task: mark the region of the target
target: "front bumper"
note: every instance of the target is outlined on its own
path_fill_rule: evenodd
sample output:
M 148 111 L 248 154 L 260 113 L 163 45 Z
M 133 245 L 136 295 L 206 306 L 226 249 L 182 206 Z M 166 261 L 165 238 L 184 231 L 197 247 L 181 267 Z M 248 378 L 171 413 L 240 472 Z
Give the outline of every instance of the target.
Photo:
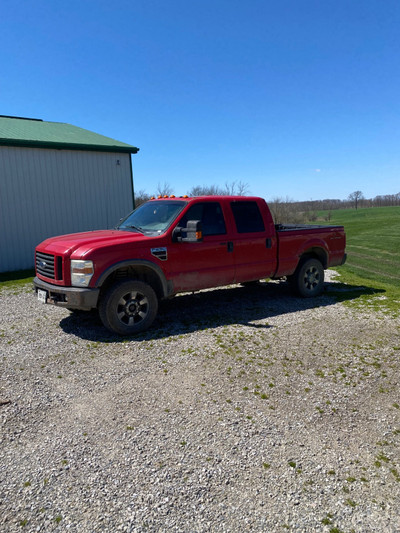
M 47 292 L 46 304 L 47 303 L 58 306 L 72 309 L 89 310 L 97 307 L 100 289 L 96 288 L 89 288 L 67 287 L 56 286 L 41 280 L 36 276 L 33 281 L 35 293 L 40 289 Z

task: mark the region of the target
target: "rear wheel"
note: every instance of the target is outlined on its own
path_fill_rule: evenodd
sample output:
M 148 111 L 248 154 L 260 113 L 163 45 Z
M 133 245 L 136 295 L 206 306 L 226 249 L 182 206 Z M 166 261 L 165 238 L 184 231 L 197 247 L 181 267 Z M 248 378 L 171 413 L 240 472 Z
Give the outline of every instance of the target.
M 99 309 L 100 318 L 104 326 L 111 331 L 121 335 L 132 335 L 148 329 L 156 317 L 158 309 L 158 300 L 153 288 L 149 285 L 143 282 L 135 280 L 123 280 L 111 286 L 100 300 Z
M 319 295 L 322 293 L 324 285 L 324 270 L 320 261 L 313 258 L 308 258 L 301 261 L 291 281 L 297 293 L 303 297 L 314 297 Z

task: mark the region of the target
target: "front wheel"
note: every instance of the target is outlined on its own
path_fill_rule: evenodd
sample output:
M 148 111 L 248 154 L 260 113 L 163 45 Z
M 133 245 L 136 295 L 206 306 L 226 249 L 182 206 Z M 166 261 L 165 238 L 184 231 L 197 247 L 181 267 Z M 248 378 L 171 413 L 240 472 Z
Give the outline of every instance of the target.
M 124 336 L 136 334 L 148 329 L 156 317 L 158 309 L 158 299 L 152 287 L 144 282 L 133 280 L 123 280 L 111 286 L 100 300 L 99 309 L 100 318 L 104 326 L 111 331 Z
M 316 259 L 310 258 L 302 261 L 299 265 L 291 281 L 297 293 L 303 297 L 314 297 L 319 295 L 322 293 L 324 285 L 324 270 L 320 261 Z

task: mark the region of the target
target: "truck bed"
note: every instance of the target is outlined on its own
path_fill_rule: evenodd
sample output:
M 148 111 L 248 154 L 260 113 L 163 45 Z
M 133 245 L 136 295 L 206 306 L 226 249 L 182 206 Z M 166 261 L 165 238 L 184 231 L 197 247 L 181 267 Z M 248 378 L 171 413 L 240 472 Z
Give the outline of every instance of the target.
M 292 275 L 296 269 L 300 257 L 308 254 L 318 258 L 325 269 L 333 266 L 342 265 L 346 257 L 344 253 L 346 240 L 343 226 L 295 224 L 275 224 L 278 247 L 278 268 L 275 277 Z M 293 255 L 293 250 L 298 251 Z
M 301 230 L 301 231 L 313 229 L 323 229 L 328 230 L 329 228 L 338 229 L 344 229 L 344 227 L 339 225 L 336 226 L 332 225 L 320 225 L 302 224 L 304 225 L 296 224 L 275 224 L 275 228 L 277 232 L 280 231 L 294 231 Z

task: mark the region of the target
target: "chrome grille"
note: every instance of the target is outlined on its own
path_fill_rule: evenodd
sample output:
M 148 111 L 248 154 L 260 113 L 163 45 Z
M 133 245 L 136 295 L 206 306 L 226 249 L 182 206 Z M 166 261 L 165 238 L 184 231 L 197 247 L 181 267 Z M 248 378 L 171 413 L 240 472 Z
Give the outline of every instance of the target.
M 36 270 L 39 274 L 48 278 L 55 279 L 55 258 L 53 255 L 47 254 L 40 252 L 36 252 Z

